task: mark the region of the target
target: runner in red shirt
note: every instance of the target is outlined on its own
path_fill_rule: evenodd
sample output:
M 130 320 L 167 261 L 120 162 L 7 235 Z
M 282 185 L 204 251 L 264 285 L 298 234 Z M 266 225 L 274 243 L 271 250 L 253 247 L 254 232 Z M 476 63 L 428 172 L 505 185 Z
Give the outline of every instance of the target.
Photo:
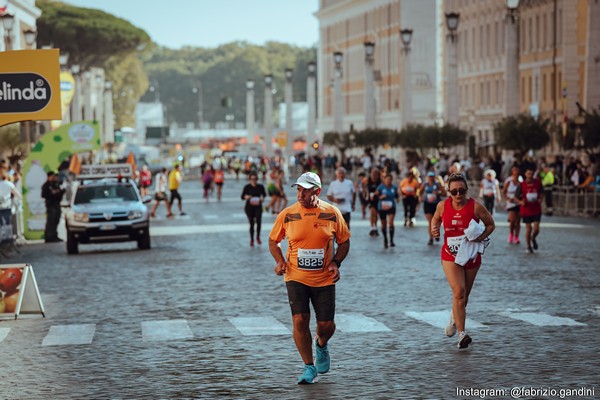
M 453 294 L 453 302 L 449 325 L 445 329 L 446 336 L 452 337 L 458 329 L 459 335 L 457 348 L 467 348 L 473 339 L 465 332 L 466 307 L 473 284 L 481 263 L 481 255 L 479 254 L 467 262 L 464 267 L 457 264 L 454 259 L 465 236 L 464 230 L 468 227 L 471 220 L 482 221 L 485 226 L 483 233 L 472 242 L 480 242 L 487 238 L 495 229 L 495 224 L 492 217 L 485 207 L 471 198 L 467 197 L 468 188 L 466 178 L 461 174 L 451 174 L 448 180 L 448 192 L 451 196 L 446 200 L 438 204 L 431 223 L 431 233 L 434 238 L 440 238 L 440 227 L 443 223 L 444 231 L 444 242 L 441 255 L 443 269 Z
M 526 226 L 526 240 L 528 248 L 528 252 L 532 253 L 539 248 L 536 239 L 539 233 L 539 226 L 541 219 L 542 209 L 541 205 L 543 198 L 542 194 L 543 190 L 542 186 L 539 180 L 533 177 L 534 173 L 533 168 L 527 168 L 525 172 L 525 179 L 518 188 L 516 196 L 519 200 L 521 205 L 520 210 L 522 219 Z

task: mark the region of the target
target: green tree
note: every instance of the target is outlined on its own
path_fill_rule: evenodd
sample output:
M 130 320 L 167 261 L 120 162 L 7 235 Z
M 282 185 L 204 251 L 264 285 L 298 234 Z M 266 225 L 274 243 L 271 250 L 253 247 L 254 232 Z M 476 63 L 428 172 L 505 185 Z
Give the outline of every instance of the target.
M 497 145 L 504 149 L 517 151 L 521 154 L 525 154 L 528 150 L 538 150 L 542 148 L 549 142 L 550 138 L 548 132 L 550 121 L 536 119 L 526 114 L 519 114 L 519 115 L 506 117 L 494 124 L 493 128 Z
M 375 128 L 367 129 L 353 133 L 355 136 L 354 144 L 359 147 L 364 147 L 362 148 L 371 147 L 377 148 L 375 147 L 383 146 L 390 143 L 390 138 L 391 134 L 389 129 Z
M 600 115 L 598 109 L 595 109 L 585 114 L 585 123 L 580 132 L 582 139 L 584 148 L 590 153 L 597 152 L 600 145 Z
M 338 133 L 340 132 L 326 132 L 323 136 L 323 144 L 336 147 L 340 151 L 341 159 L 342 165 L 345 161 L 345 152 L 356 145 L 353 139 L 355 136 L 350 134 L 346 132 Z

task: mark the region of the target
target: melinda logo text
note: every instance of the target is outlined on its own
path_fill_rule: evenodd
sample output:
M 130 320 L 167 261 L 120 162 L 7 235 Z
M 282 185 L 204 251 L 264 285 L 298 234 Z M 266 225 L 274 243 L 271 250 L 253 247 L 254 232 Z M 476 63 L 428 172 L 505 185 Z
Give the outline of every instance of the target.
M 51 98 L 51 87 L 47 80 L 38 74 L 30 73 L 9 73 L 5 74 L 0 74 L 0 113 L 21 113 L 36 112 L 42 110 L 49 102 Z

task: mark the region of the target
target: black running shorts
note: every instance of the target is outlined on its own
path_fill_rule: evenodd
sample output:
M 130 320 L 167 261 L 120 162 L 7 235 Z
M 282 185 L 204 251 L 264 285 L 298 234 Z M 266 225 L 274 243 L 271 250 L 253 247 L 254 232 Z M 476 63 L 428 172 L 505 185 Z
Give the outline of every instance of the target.
M 309 303 L 312 303 L 315 313 L 317 321 L 333 321 L 335 313 L 335 285 L 331 285 L 322 287 L 311 287 L 295 281 L 288 281 L 286 283 L 290 307 L 293 315 L 300 314 L 310 314 Z

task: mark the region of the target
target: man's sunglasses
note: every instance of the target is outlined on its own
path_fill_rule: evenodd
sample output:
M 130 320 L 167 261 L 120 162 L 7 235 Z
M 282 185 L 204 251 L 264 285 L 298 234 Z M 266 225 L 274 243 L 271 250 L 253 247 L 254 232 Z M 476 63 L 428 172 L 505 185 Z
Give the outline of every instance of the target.
M 456 196 L 458 194 L 462 195 L 466 194 L 467 190 L 468 189 L 460 188 L 458 189 L 453 189 L 449 191 L 451 195 Z

